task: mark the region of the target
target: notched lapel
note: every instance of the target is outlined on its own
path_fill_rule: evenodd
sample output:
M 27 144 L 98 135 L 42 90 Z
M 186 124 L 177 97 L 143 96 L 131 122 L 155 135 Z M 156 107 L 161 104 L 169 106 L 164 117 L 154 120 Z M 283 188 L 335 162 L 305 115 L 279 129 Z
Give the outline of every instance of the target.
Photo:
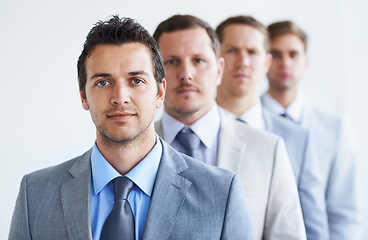
M 157 175 L 153 191 L 149 210 L 145 226 L 143 237 L 144 240 L 168 239 L 177 220 L 178 215 L 185 200 L 187 191 L 191 188 L 191 182 L 178 174 L 188 168 L 184 160 L 180 154 L 176 152 L 163 141 L 163 153 Z
M 64 184 L 61 188 L 61 198 L 65 221 L 66 228 L 68 233 L 69 239 L 92 239 L 91 227 L 90 222 L 90 201 L 89 203 L 90 195 L 91 167 L 90 164 L 90 151 L 89 151 L 79 158 L 72 167 L 69 172 L 74 178 Z
M 237 172 L 237 171 L 245 159 L 245 153 L 247 147 L 244 138 L 245 138 L 244 131 L 239 131 L 238 127 L 244 127 L 243 123 L 239 123 L 235 120 L 231 119 L 223 114 L 220 110 L 221 122 L 220 131 L 219 135 L 218 152 L 218 167 Z

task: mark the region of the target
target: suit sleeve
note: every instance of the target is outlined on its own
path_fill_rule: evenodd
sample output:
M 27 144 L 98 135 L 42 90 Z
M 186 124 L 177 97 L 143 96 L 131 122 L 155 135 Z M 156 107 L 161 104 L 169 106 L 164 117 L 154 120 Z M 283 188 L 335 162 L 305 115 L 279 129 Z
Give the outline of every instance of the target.
M 12 240 L 23 239 L 21 240 L 31 239 L 28 216 L 29 217 L 28 213 L 27 198 L 27 176 L 24 176 L 21 182 L 20 189 L 16 202 L 15 207 L 12 218 L 10 228 L 8 240 Z
M 240 177 L 235 174 L 232 181 L 229 191 L 228 199 L 226 209 L 223 228 L 221 236 L 221 240 L 239 240 L 237 239 L 251 240 L 255 239 L 255 232 L 253 224 L 251 218 L 249 210 L 248 210 L 244 196 L 245 196 L 241 182 Z
M 269 193 L 269 197 L 265 222 L 265 227 L 263 235 L 264 239 L 281 239 L 285 240 L 298 239 L 306 239 L 306 235 L 297 188 L 295 178 L 292 169 L 285 147 L 283 140 L 279 139 L 277 142 L 275 151 L 273 172 L 270 185 Z
M 307 236 L 307 240 L 329 239 L 329 233 L 327 216 L 325 200 L 323 183 L 317 157 L 313 149 L 314 149 L 312 140 L 307 135 L 302 164 L 298 187 L 299 194 Z
M 328 218 L 330 230 L 330 239 L 340 240 L 345 239 L 354 240 L 358 238 L 361 230 L 361 218 L 360 214 L 362 211 L 361 206 L 359 201 L 360 197 L 359 185 L 358 162 L 356 151 L 351 129 L 348 128 L 347 122 L 344 121 L 339 124 L 336 149 L 336 155 L 332 165 L 326 191 L 327 205 Z

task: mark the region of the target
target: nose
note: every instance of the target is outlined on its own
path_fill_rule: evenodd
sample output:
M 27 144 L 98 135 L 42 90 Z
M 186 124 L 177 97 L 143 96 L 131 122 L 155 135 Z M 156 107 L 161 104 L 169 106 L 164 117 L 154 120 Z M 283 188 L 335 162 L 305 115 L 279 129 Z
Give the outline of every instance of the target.
M 283 56 L 281 60 L 281 66 L 284 67 L 290 67 L 291 63 L 291 59 L 289 57 L 285 56 Z
M 191 64 L 187 62 L 183 62 L 181 67 L 180 69 L 179 76 L 179 80 L 182 81 L 188 81 L 188 80 L 192 81 L 193 79 L 193 72 Z
M 250 59 L 248 53 L 244 51 L 241 51 L 238 56 L 238 63 L 242 64 L 240 65 L 243 66 L 249 66 L 250 64 Z
M 121 83 L 116 83 L 113 89 L 111 97 L 111 104 L 114 105 L 121 105 L 126 104 L 130 102 L 130 95 L 129 88 L 125 86 Z

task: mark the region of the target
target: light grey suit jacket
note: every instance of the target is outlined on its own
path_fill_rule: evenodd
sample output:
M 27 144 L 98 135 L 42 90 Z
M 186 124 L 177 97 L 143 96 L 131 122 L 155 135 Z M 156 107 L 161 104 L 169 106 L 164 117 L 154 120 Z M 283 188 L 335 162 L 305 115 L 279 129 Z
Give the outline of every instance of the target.
M 236 174 L 204 164 L 174 150 L 161 139 L 163 151 L 153 191 L 144 231 L 143 239 L 147 240 L 168 239 L 255 239 L 253 228 L 244 200 L 244 195 L 239 178 Z M 90 150 L 83 155 L 57 166 L 37 171 L 25 176 L 22 181 L 14 212 L 8 239 L 91 239 L 90 208 L 90 185 L 91 179 Z
M 266 130 L 271 132 L 283 138 L 294 172 L 297 184 L 307 235 L 308 240 L 329 239 L 329 234 L 323 184 L 318 161 L 311 142 L 308 131 L 279 116 L 275 115 L 263 107 L 263 117 L 265 121 Z
M 221 125 L 219 135 L 218 166 L 222 168 L 237 172 L 241 176 L 243 185 L 245 189 L 246 200 L 251 211 L 255 224 L 257 235 L 257 239 L 281 239 L 285 240 L 294 239 L 306 239 L 305 230 L 299 200 L 297 189 L 291 165 L 287 155 L 283 141 L 278 137 L 264 131 L 260 131 L 252 128 L 239 121 L 232 119 L 227 116 L 220 110 Z M 156 132 L 162 137 L 163 135 L 161 121 L 157 121 L 155 125 Z
M 340 117 L 332 115 L 318 109 L 307 103 L 304 109 L 301 124 L 305 128 L 309 129 L 316 144 L 317 153 L 320 161 L 324 185 L 330 235 L 330 239 L 337 240 L 343 240 L 347 239 L 352 240 L 357 239 L 361 230 L 361 211 L 358 195 L 359 191 L 358 177 L 358 161 L 355 148 L 351 134 L 344 119 Z

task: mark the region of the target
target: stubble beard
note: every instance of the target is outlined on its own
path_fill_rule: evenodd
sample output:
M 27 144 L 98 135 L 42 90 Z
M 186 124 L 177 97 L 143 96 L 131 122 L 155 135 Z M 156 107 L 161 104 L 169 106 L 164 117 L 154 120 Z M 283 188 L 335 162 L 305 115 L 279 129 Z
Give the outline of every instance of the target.
M 106 124 L 101 124 L 98 126 L 96 125 L 97 130 L 99 133 L 101 137 L 101 141 L 103 142 L 105 146 L 112 148 L 117 148 L 126 147 L 134 145 L 139 145 L 145 137 L 147 134 L 148 129 L 150 125 L 150 124 L 145 125 L 144 127 L 142 123 L 138 123 L 138 125 L 131 131 L 127 133 L 125 130 L 123 133 L 112 133 L 113 130 L 108 130 L 105 125 Z M 119 136 L 115 135 L 119 134 Z

